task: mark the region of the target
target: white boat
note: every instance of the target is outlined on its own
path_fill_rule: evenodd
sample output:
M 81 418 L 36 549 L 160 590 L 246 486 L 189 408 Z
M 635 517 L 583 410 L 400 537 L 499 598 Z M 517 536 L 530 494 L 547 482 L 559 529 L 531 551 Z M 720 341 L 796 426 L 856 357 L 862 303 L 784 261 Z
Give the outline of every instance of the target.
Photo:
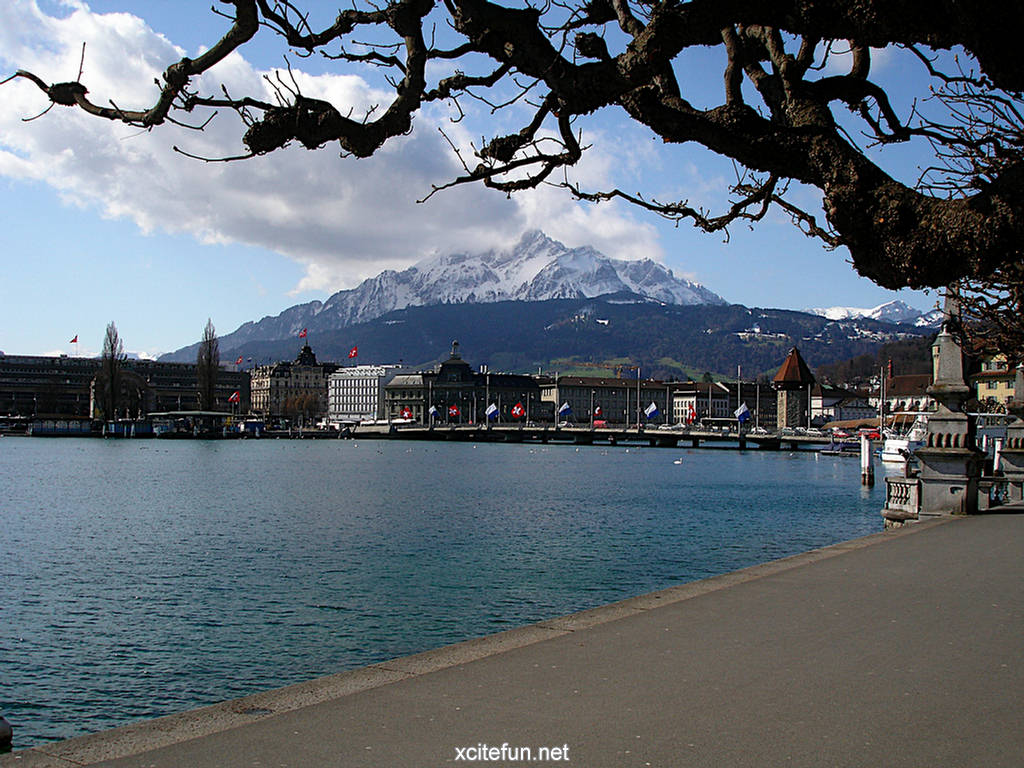
M 927 433 L 927 414 L 918 414 L 909 429 L 904 432 L 888 428 L 883 431 L 883 445 L 879 455 L 882 462 L 891 463 L 906 463 L 916 450 L 925 444 Z

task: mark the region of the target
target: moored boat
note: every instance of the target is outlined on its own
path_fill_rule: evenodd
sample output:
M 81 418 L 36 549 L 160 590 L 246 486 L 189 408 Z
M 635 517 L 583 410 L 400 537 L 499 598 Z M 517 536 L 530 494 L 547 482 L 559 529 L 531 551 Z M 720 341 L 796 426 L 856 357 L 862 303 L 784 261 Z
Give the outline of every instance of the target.
M 883 432 L 883 444 L 879 454 L 881 461 L 894 464 L 907 462 L 916 450 L 925 444 L 927 432 L 927 414 L 915 414 L 915 418 L 908 430 L 902 432 L 894 428 L 886 428 Z

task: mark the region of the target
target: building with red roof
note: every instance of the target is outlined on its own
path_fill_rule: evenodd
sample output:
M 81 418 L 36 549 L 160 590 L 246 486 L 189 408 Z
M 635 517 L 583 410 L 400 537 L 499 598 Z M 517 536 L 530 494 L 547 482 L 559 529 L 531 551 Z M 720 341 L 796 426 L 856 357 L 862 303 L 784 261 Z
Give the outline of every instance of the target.
M 776 390 L 777 402 L 777 428 L 808 427 L 810 422 L 811 389 L 815 382 L 815 378 L 795 346 L 790 352 L 772 381 L 772 386 Z

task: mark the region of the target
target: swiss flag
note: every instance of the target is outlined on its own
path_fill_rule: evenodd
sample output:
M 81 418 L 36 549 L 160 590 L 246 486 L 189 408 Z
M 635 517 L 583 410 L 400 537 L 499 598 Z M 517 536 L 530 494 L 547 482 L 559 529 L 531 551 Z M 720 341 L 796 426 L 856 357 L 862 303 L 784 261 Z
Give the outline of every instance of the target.
M 402 409 L 401 413 L 401 417 L 407 419 L 412 417 L 411 407 L 407 406 Z
M 237 359 L 235 364 L 237 365 L 241 365 L 243 362 L 243 357 L 241 356 L 240 355 Z
M 354 346 L 350 351 L 348 354 L 348 359 L 356 358 L 358 353 L 358 347 Z
M 516 419 L 520 418 L 525 414 L 525 410 L 521 402 L 517 402 L 512 408 L 511 411 L 511 415 Z
M 308 333 L 307 328 L 303 328 L 298 335 L 299 338 L 306 338 Z
M 460 415 L 460 411 L 457 405 L 453 405 L 448 408 L 449 417 L 456 417 Z
M 603 412 L 602 413 L 602 409 L 599 405 L 595 407 L 594 412 L 594 416 L 597 417 L 601 417 Z
M 78 335 L 76 334 L 72 340 L 68 343 L 74 344 L 77 344 L 78 342 Z
M 230 403 L 238 403 L 240 400 L 240 391 L 236 390 L 228 399 Z

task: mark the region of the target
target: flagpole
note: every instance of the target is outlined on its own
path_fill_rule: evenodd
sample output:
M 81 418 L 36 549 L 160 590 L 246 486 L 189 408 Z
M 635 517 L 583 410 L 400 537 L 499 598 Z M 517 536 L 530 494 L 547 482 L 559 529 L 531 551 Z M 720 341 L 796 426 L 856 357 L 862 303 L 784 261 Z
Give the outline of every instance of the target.
M 886 371 L 884 366 L 880 368 L 880 380 L 879 403 L 879 430 L 880 436 L 885 426 L 884 419 L 885 389 L 885 375 Z
M 637 385 L 636 422 L 638 434 L 640 430 L 640 416 L 641 408 L 640 410 L 641 387 L 641 368 L 638 364 L 637 369 Z
M 741 406 L 742 399 L 741 392 L 742 385 L 741 376 L 741 365 L 737 365 L 737 411 Z M 742 423 L 737 416 L 738 423 L 737 428 L 737 434 L 742 435 Z

